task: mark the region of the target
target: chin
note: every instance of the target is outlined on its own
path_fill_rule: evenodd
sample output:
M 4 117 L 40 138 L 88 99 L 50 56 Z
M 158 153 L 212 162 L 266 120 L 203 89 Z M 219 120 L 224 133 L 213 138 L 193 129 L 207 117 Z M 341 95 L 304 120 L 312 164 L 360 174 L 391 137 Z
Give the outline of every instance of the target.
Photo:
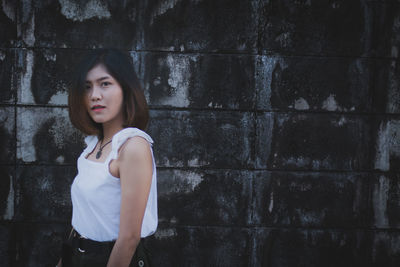
M 107 119 L 96 117 L 91 117 L 94 122 L 97 123 L 103 123 L 109 121 Z
M 93 120 L 97 123 L 102 124 L 108 122 L 108 120 L 105 120 L 99 119 L 97 120 Z

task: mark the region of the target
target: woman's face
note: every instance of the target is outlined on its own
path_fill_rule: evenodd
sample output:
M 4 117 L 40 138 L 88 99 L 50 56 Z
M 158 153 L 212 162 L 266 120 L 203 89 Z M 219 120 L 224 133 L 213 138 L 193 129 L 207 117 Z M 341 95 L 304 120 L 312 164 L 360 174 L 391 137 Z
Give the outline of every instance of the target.
M 119 84 L 107 71 L 103 64 L 99 64 L 94 67 L 87 73 L 86 82 L 85 104 L 88 112 L 92 119 L 97 123 L 118 124 L 116 125 L 122 126 L 124 120 L 123 111 L 123 90 Z

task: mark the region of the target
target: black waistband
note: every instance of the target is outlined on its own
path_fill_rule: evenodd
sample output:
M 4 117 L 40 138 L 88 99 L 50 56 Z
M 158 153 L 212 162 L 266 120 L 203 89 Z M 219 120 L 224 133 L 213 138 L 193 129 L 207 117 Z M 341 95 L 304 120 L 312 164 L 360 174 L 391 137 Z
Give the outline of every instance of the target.
M 101 242 L 92 240 L 80 235 L 75 229 L 73 229 L 71 242 L 73 247 L 77 249 L 81 252 L 92 252 L 109 253 L 112 249 L 115 243 L 115 241 L 111 241 Z
M 105 242 L 95 241 L 87 238 L 81 235 L 74 229 L 72 230 L 72 234 L 71 241 L 72 247 L 83 253 L 83 252 L 104 253 L 111 253 L 111 251 L 115 243 L 115 241 L 103 241 Z M 145 238 L 141 238 L 140 242 L 139 242 L 138 246 L 144 245 L 145 241 Z

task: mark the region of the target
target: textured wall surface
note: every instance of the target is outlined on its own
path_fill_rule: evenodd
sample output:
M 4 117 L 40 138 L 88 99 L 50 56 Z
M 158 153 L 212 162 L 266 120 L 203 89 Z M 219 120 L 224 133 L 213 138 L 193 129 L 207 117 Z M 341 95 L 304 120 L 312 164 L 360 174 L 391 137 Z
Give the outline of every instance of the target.
M 1 0 L 0 16 L 0 266 L 53 266 L 58 258 L 62 238 L 68 230 L 71 214 L 70 185 L 76 173 L 76 160 L 84 145 L 83 136 L 70 125 L 67 109 L 67 87 L 74 65 L 82 54 L 91 48 L 114 46 L 130 52 L 151 108 L 151 122 L 148 131 L 155 141 L 154 151 L 158 167 L 159 229 L 150 241 L 155 266 L 259 266 L 268 267 L 303 266 L 399 266 L 400 260 L 400 2 L 393 0 L 229 0 L 88 0 L 16 0 Z

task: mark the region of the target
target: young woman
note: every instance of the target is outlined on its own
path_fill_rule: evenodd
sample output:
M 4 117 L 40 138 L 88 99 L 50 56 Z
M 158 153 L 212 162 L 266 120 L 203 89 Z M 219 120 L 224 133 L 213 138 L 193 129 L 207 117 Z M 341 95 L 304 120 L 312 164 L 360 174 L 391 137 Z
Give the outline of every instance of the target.
M 73 210 L 72 217 L 72 229 L 69 240 L 63 247 L 63 255 L 57 266 L 62 267 L 94 266 L 99 267 L 148 266 L 149 262 L 147 251 L 144 246 L 144 238 L 154 233 L 158 224 L 157 205 L 156 167 L 152 149 L 153 139 L 145 132 L 149 118 L 147 103 L 132 65 L 130 56 L 121 51 L 113 49 L 97 49 L 89 53 L 80 64 L 69 94 L 69 113 L 72 124 L 88 136 L 85 139 L 86 147 L 77 161 L 78 173 L 71 186 L 71 194 Z

